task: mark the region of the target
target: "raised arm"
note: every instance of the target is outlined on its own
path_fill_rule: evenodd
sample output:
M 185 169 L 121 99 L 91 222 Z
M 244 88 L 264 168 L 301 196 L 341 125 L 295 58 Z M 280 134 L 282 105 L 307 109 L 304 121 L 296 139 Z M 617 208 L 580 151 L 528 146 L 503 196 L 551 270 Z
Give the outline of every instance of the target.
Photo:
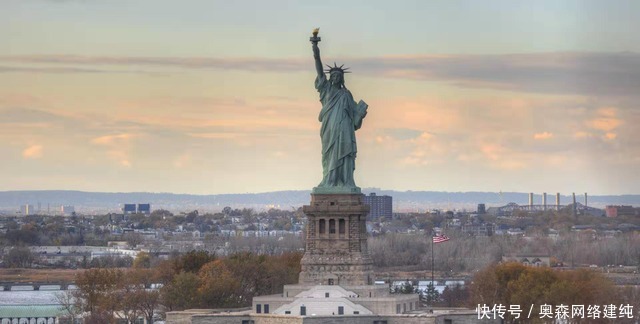
M 312 47 L 315 61 L 315 65 L 317 73 L 319 77 L 323 77 L 324 75 L 323 67 L 320 56 L 320 51 L 318 46 L 318 42 L 312 42 Z

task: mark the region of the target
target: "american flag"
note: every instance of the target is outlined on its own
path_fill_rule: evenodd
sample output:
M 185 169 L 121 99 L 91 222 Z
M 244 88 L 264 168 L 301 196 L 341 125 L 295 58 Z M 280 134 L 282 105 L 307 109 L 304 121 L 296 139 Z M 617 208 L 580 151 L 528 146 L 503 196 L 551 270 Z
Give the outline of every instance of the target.
M 435 243 L 441 243 L 450 240 L 450 238 L 443 234 L 441 234 L 432 237 L 432 242 Z

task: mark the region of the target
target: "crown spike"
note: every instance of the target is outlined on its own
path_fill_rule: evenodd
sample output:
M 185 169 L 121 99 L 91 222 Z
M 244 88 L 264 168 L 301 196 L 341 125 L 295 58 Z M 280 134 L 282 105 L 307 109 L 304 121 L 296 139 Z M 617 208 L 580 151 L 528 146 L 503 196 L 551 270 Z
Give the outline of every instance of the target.
M 351 69 L 348 67 L 344 68 L 344 64 L 340 65 L 342 66 L 337 66 L 337 64 L 338 63 L 334 62 L 334 66 L 331 66 L 327 64 L 324 64 L 329 68 L 324 70 L 326 74 L 327 73 L 337 72 L 346 73 L 350 73 L 352 72 L 346 70 Z

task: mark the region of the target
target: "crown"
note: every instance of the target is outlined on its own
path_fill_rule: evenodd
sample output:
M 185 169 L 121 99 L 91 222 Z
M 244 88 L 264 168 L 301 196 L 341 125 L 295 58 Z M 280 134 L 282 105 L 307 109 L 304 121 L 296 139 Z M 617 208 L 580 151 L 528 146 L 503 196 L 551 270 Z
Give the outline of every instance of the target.
M 325 73 L 329 73 L 330 74 L 334 72 L 340 72 L 344 74 L 345 73 L 351 73 L 351 72 L 346 70 L 350 69 L 348 67 L 343 69 L 344 64 L 339 67 L 338 67 L 336 63 L 334 61 L 334 66 L 326 65 L 329 69 L 325 69 Z

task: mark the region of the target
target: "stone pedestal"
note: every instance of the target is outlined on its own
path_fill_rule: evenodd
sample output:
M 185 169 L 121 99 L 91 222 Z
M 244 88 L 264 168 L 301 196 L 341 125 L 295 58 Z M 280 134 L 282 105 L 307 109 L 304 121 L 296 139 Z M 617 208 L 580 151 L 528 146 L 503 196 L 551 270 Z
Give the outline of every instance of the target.
M 308 219 L 306 233 L 306 250 L 301 262 L 302 269 L 299 279 L 299 285 L 327 285 L 356 286 L 371 285 L 373 281 L 373 272 L 372 261 L 367 250 L 366 217 L 369 211 L 369 206 L 363 204 L 363 194 L 312 194 L 311 203 L 302 208 Z

